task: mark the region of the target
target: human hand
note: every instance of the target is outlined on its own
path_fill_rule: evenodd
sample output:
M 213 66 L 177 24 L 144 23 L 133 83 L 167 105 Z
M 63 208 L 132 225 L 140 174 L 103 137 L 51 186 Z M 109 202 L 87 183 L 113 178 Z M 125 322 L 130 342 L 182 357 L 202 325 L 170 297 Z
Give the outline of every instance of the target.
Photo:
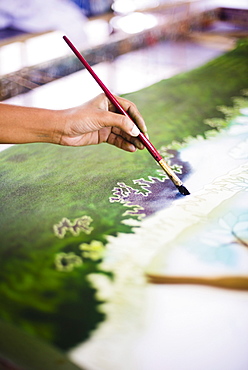
M 58 144 L 62 145 L 77 146 L 82 146 L 98 144 L 105 142 L 113 145 L 126 151 L 134 152 L 137 149 L 144 149 L 143 145 L 137 137 L 139 135 L 140 131 L 146 134 L 147 130 L 145 123 L 135 104 L 123 98 L 115 97 L 130 116 L 132 120 L 125 116 L 116 112 L 116 109 L 104 94 L 100 94 L 95 98 L 78 107 L 66 109 L 62 111 L 63 117 L 65 122 Z

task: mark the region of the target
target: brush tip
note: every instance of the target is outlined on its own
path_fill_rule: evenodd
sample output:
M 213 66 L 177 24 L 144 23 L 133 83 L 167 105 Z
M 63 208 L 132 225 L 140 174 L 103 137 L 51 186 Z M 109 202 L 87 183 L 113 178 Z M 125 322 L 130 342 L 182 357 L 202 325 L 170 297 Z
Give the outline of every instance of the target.
M 177 187 L 179 191 L 182 195 L 189 195 L 190 193 L 185 186 L 181 185 L 179 186 L 177 186 Z

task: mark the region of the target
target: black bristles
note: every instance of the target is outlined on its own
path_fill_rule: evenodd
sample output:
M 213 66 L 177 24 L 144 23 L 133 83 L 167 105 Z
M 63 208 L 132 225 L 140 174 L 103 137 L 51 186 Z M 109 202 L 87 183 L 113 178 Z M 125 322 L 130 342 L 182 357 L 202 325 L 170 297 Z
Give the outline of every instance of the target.
M 179 191 L 182 195 L 189 195 L 190 193 L 187 189 L 187 188 L 182 185 L 178 186 L 177 187 Z

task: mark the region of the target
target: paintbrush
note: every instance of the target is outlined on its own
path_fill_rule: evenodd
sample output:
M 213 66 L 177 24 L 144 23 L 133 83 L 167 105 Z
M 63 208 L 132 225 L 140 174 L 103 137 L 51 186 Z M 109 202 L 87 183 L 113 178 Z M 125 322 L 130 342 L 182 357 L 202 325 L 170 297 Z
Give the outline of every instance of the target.
M 162 168 L 177 188 L 181 194 L 186 195 L 190 194 L 182 182 L 177 176 L 148 139 L 141 131 L 138 137 L 139 139 Z M 62 37 L 77 57 L 82 63 L 102 89 L 107 97 L 120 113 L 126 116 L 132 120 L 132 119 L 120 104 L 114 96 L 104 84 L 96 74 L 88 63 L 81 54 L 75 47 L 69 39 L 65 36 Z

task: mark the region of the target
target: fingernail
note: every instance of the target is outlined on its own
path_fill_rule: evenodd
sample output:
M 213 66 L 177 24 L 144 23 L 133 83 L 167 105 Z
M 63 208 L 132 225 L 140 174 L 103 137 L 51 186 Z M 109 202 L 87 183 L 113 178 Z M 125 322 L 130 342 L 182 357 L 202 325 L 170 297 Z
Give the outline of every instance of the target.
M 140 131 L 136 125 L 134 123 L 133 129 L 132 127 L 131 135 L 135 137 L 137 137 L 140 133 Z

